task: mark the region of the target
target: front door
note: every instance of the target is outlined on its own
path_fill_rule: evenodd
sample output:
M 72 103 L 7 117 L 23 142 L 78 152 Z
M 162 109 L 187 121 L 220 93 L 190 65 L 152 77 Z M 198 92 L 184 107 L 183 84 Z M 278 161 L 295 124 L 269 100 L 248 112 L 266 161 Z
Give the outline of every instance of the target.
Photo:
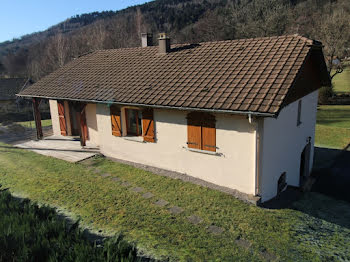
M 309 142 L 304 148 L 301 154 L 300 163 L 300 186 L 302 186 L 306 179 L 309 175 L 310 169 L 310 159 L 311 143 Z
M 74 108 L 72 104 L 73 103 L 69 103 L 69 107 L 70 117 L 71 128 L 72 136 L 79 136 L 80 132 L 79 133 L 80 128 L 80 124 L 78 120 L 78 114 Z

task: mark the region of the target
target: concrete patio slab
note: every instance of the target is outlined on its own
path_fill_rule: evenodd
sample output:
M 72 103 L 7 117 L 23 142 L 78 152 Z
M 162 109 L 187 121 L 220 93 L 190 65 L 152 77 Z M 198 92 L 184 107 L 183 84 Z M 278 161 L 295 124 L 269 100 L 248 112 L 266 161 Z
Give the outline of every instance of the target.
M 15 144 L 14 146 L 20 148 L 27 149 L 40 154 L 53 157 L 64 160 L 70 162 L 78 162 L 91 157 L 95 155 L 99 154 L 99 150 L 95 145 L 87 143 L 87 147 L 81 147 L 79 139 L 71 137 L 55 136 L 50 136 L 40 140 L 36 141 L 36 140 L 27 141 L 22 143 Z

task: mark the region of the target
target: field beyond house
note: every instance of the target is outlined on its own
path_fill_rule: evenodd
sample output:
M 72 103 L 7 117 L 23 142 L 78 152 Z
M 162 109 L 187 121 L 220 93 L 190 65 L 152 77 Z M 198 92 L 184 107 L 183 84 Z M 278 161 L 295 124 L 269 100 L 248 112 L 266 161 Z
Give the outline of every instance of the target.
M 349 145 L 350 141 L 350 105 L 321 105 L 323 106 L 318 106 L 315 145 L 317 146 L 331 148 L 342 149 Z
M 335 93 L 340 94 L 349 93 L 350 95 L 350 66 L 346 66 L 348 67 L 345 67 L 343 72 L 339 74 L 336 75 L 332 80 L 334 91 Z
M 307 194 L 295 204 L 294 209 L 269 210 L 256 207 L 242 202 L 227 194 L 182 181 L 156 175 L 149 172 L 126 165 L 110 161 L 100 157 L 92 159 L 89 166 L 70 163 L 6 145 L 0 143 L 0 183 L 14 194 L 27 197 L 42 204 L 48 204 L 59 208 L 76 219 L 80 217 L 82 225 L 111 236 L 122 231 L 128 240 L 136 242 L 138 249 L 147 255 L 157 259 L 175 261 L 268 261 L 272 260 L 293 261 L 343 261 L 350 260 L 350 255 L 348 251 L 350 240 L 350 204 L 313 193 Z M 154 203 L 161 200 L 162 205 Z

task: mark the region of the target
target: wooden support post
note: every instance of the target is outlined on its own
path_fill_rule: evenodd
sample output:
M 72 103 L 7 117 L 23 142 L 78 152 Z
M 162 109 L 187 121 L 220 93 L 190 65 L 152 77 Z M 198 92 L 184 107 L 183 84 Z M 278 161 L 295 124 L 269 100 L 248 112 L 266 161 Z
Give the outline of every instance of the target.
M 43 134 L 41 122 L 41 117 L 39 107 L 40 103 L 40 99 L 38 98 L 33 98 L 33 108 L 35 124 L 36 125 L 37 139 L 39 140 L 43 138 Z
M 80 134 L 80 138 L 81 146 L 86 146 L 86 128 L 85 111 L 85 106 L 80 113 L 79 111 L 80 125 L 80 130 L 81 130 Z

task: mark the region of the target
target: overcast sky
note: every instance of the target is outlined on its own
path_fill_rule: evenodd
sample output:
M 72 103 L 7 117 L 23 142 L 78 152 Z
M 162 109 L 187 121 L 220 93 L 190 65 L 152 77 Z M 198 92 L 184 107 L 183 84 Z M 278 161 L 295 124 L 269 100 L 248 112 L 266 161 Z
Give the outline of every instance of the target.
M 17 38 L 23 35 L 44 30 L 51 26 L 63 21 L 77 14 L 89 13 L 96 11 L 119 10 L 130 6 L 149 2 L 149 0 L 0 0 L 0 42 Z

